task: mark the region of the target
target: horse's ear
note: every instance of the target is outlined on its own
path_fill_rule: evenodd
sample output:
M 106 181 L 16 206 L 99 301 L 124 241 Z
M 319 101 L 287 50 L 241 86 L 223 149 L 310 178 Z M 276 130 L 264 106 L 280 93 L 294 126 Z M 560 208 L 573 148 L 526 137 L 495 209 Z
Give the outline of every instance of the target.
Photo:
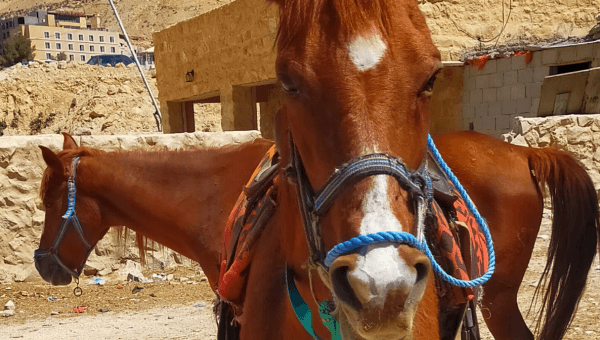
M 57 174 L 64 174 L 65 173 L 63 165 L 59 157 L 51 150 L 46 147 L 39 145 L 40 150 L 41 148 L 43 158 L 49 168 L 53 169 Z
M 79 147 L 78 146 L 72 136 L 67 133 L 63 132 L 64 139 L 63 146 L 63 150 L 75 149 Z

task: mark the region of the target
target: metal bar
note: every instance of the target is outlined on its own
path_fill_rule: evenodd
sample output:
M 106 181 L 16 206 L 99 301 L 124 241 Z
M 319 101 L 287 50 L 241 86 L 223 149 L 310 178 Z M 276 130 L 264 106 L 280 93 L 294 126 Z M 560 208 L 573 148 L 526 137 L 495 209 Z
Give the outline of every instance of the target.
M 108 0 L 111 6 L 116 17 L 118 23 L 124 35 L 126 42 L 128 46 L 139 71 L 143 81 L 147 89 L 153 104 L 156 110 L 154 114 L 154 117 L 156 121 L 158 132 L 162 132 L 161 124 L 162 116 L 158 105 L 151 90 L 143 72 L 136 54 L 131 44 L 128 36 L 123 25 L 119 16 L 116 8 L 112 0 Z

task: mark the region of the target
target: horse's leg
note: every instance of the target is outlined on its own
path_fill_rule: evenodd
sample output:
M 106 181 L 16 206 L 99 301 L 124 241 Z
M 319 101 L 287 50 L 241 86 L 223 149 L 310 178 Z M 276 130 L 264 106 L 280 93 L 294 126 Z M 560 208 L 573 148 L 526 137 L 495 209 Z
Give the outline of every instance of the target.
M 459 133 L 444 136 L 436 139 L 437 146 L 445 160 L 464 186 L 482 215 L 488 222 L 494 243 L 496 255 L 496 269 L 494 275 L 484 286 L 482 304 L 485 321 L 496 340 L 521 339 L 534 339 L 525 323 L 516 301 L 518 290 L 530 259 L 541 221 L 543 205 L 540 193 L 530 174 L 527 156 L 518 148 L 483 135 L 472 133 Z

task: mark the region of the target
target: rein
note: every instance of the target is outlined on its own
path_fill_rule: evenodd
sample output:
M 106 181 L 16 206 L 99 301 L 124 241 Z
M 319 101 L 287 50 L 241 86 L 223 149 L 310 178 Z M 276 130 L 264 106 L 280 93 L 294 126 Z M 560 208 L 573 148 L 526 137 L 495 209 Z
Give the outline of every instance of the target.
M 430 250 L 424 235 L 425 222 L 426 216 L 431 215 L 433 196 L 432 182 L 427 172 L 427 163 L 425 159 L 417 171 L 410 171 L 400 159 L 384 154 L 372 154 L 359 157 L 335 170 L 334 174 L 328 179 L 323 189 L 316 195 L 307 177 L 301 158 L 290 133 L 289 135 L 291 155 L 290 165 L 286 169 L 286 175 L 295 183 L 298 201 L 310 253 L 307 267 L 309 271 L 316 268 L 320 274 L 325 274 L 335 259 L 341 255 L 371 244 L 382 243 L 398 243 L 408 245 L 419 250 L 429 258 L 434 272 L 443 280 L 452 285 L 463 287 L 475 287 L 487 282 L 495 270 L 495 256 L 491 237 L 487 224 L 475 207 L 466 191 L 443 160 L 430 135 L 428 135 L 428 146 L 434 158 L 465 200 L 468 207 L 483 231 L 488 249 L 489 265 L 486 272 L 481 277 L 471 280 L 459 280 L 450 275 L 438 264 Z M 363 179 L 375 175 L 388 175 L 394 177 L 403 189 L 409 192 L 416 204 L 415 228 L 417 236 L 407 232 L 389 231 L 360 235 L 335 246 L 325 255 L 319 222 L 319 217 L 325 214 L 339 194 L 351 185 Z M 317 339 L 312 327 L 310 311 L 295 287 L 293 280 L 288 279 L 288 272 L 286 268 L 286 279 L 290 301 L 298 318 L 307 332 Z M 319 307 L 319 312 L 323 321 L 329 323 L 334 322 L 334 327 L 328 327 L 333 339 L 339 339 L 339 335 L 332 330 L 340 330 L 337 320 L 331 316 L 331 304 L 328 300 L 321 303 L 315 301 Z
M 80 157 L 77 157 L 72 160 L 71 167 L 71 174 L 67 182 L 68 192 L 68 206 L 66 212 L 62 217 L 62 221 L 60 227 L 52 245 L 48 250 L 41 250 L 39 249 L 34 251 L 34 258 L 40 260 L 46 257 L 51 257 L 67 272 L 75 279 L 77 286 L 74 290 L 74 294 L 77 296 L 81 295 L 82 291 L 78 285 L 79 277 L 82 273 L 85 262 L 76 270 L 69 268 L 60 258 L 58 254 L 58 249 L 69 226 L 72 225 L 74 230 L 86 248 L 88 257 L 93 247 L 89 241 L 85 237 L 83 230 L 75 213 L 76 193 L 75 181 L 77 166 Z

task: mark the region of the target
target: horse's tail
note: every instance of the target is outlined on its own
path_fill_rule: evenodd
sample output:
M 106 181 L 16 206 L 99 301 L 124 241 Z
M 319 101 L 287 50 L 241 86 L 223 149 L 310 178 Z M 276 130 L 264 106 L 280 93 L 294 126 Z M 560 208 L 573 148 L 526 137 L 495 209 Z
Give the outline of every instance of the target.
M 540 340 L 562 339 L 573 318 L 584 289 L 588 273 L 600 242 L 600 228 L 598 198 L 592 181 L 587 173 L 572 156 L 565 152 L 551 148 L 529 150 L 529 166 L 543 192 L 547 184 L 553 207 L 552 233 L 547 255 L 547 262 L 534 295 L 534 300 L 542 293 L 542 303 L 535 331 L 539 331 L 543 313 L 545 315 L 542 329 L 539 334 Z

